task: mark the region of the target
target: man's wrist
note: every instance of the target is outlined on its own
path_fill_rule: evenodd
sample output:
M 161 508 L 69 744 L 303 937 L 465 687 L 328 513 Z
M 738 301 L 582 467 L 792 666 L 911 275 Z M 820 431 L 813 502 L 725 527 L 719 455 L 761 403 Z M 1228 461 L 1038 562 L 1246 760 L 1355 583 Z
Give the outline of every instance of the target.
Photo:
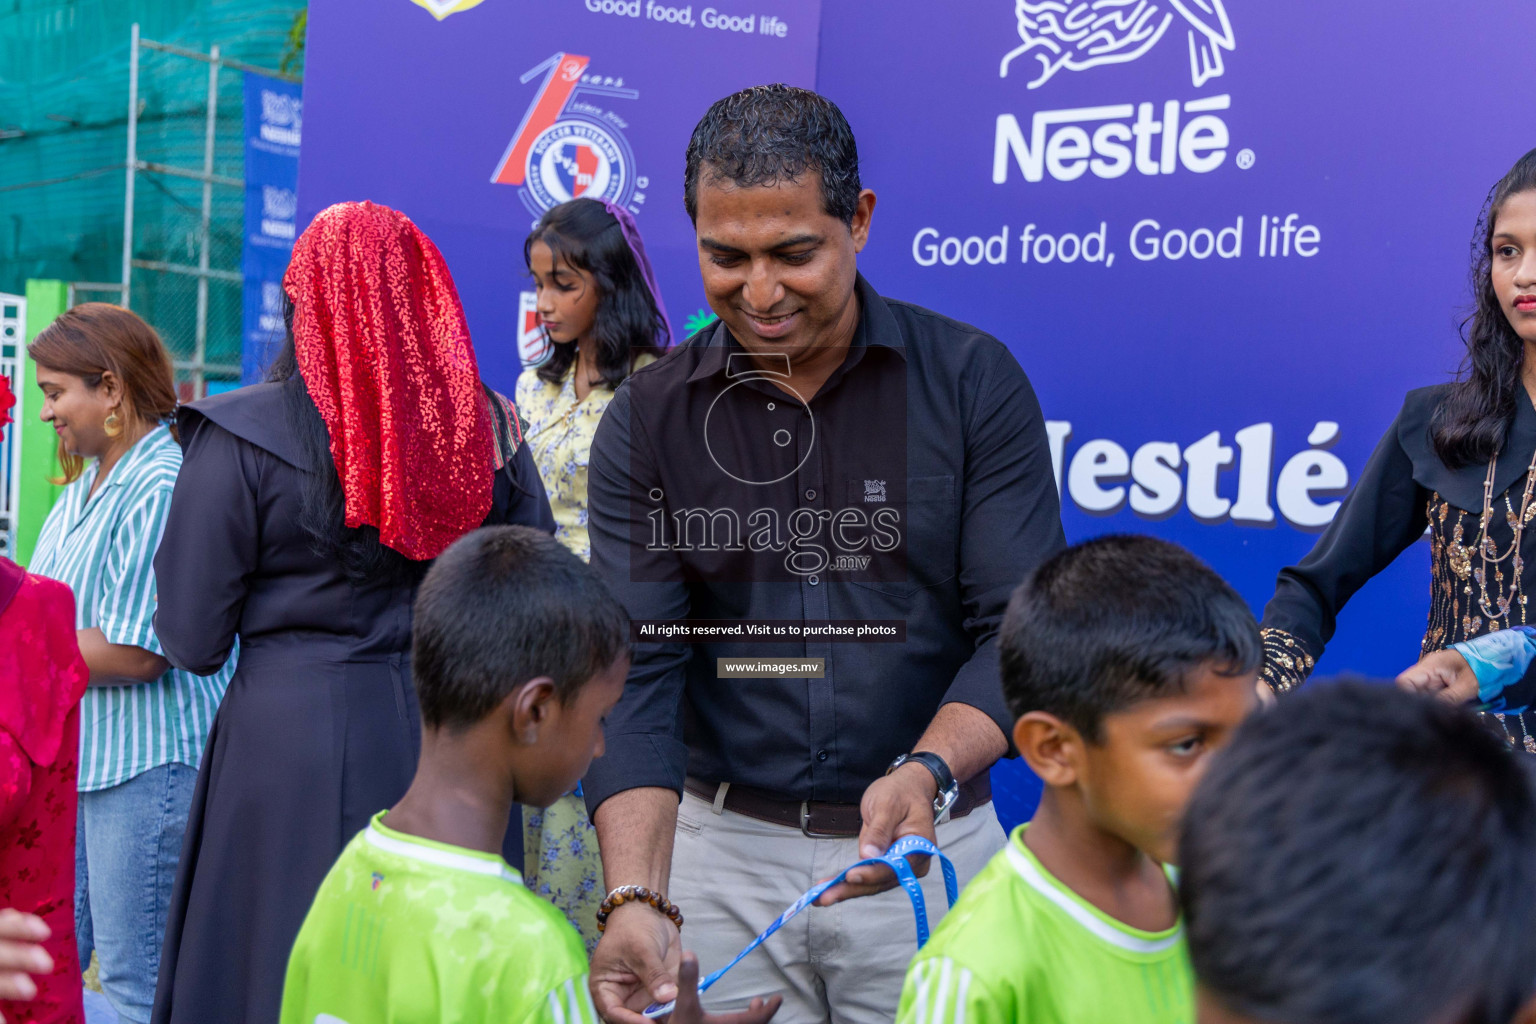
M 921 763 L 913 761 L 907 761 L 890 772 L 893 777 L 898 776 L 909 781 L 916 780 L 917 784 L 922 785 L 928 799 L 932 800 L 937 797 L 939 790 L 937 779 Z
M 936 822 L 945 820 L 959 797 L 959 786 L 946 760 L 939 754 L 925 750 L 920 750 L 898 756 L 887 770 L 887 775 L 910 765 L 915 765 L 923 769 L 933 783 L 931 801 Z
M 599 931 L 605 931 L 610 918 L 626 906 L 642 906 L 647 907 L 671 922 L 680 932 L 684 920 L 679 908 L 660 892 L 641 885 L 621 885 L 610 890 L 600 905 L 596 918 Z

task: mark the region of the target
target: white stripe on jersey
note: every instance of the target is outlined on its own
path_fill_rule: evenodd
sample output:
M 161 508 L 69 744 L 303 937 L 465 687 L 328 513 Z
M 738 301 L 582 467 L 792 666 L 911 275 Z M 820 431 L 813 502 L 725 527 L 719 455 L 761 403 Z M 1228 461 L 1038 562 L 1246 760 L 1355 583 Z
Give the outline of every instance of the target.
M 914 1003 L 914 1016 L 915 1024 L 928 1024 L 929 975 L 934 964 L 934 960 L 925 960 L 917 965 L 916 972 L 917 993 Z
M 967 1007 L 968 989 L 971 978 L 971 970 L 961 967 L 958 972 L 958 981 L 956 1003 L 956 1012 L 954 1018 L 954 1024 L 965 1024 Z
M 577 996 L 574 979 L 566 981 L 565 988 L 569 1020 L 574 1024 L 588 1024 Z
M 952 975 L 954 964 L 949 958 L 942 958 L 939 963 L 940 975 L 938 988 L 934 1003 L 935 1010 L 947 1019 L 953 1015 L 949 1013 Z
M 589 975 L 584 974 L 571 978 L 549 991 L 546 997 L 549 1012 L 545 1019 L 552 1024 L 601 1024 L 591 997 L 588 985 Z
M 910 1024 L 965 1024 L 967 1017 L 967 1001 L 972 972 L 948 958 L 938 957 L 921 961 L 912 968 L 912 979 L 916 990 Z

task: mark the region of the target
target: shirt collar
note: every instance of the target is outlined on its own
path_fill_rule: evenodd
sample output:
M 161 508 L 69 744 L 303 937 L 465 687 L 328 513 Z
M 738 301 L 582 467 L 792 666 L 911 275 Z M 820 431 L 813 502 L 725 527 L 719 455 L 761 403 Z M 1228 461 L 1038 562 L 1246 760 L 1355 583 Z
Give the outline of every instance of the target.
M 160 424 L 154 427 L 128 450 L 114 467 L 106 483 L 109 486 L 120 486 L 130 481 L 141 466 L 159 453 L 169 444 L 173 443 L 166 425 Z
M 890 350 L 905 359 L 904 341 L 894 318 L 883 300 L 860 273 L 857 277 L 855 291 L 860 307 L 859 322 L 843 364 L 833 373 L 835 378 L 852 369 L 862 360 L 865 350 L 874 347 Z M 730 370 L 732 354 L 745 357 L 745 351 L 722 321 L 717 321 L 708 338 L 701 341 L 697 367 L 687 379 L 690 384 Z M 738 358 L 736 372 L 742 373 Z
M 381 811 L 374 815 L 364 833 L 365 841 L 379 849 L 406 858 L 434 865 L 502 879 L 521 885 L 522 876 L 499 856 L 455 846 L 396 831 L 383 824 L 382 819 L 387 812 Z
M 124 485 L 132 480 L 139 467 L 155 455 L 168 443 L 172 443 L 167 427 L 162 424 L 155 427 L 133 445 L 112 468 L 104 488 L 97 489 L 94 494 L 89 494 L 100 471 L 100 459 L 93 460 L 77 482 L 80 486 L 80 494 L 89 496 L 82 501 L 85 506 L 92 505 L 105 492 L 105 487 L 115 487 Z

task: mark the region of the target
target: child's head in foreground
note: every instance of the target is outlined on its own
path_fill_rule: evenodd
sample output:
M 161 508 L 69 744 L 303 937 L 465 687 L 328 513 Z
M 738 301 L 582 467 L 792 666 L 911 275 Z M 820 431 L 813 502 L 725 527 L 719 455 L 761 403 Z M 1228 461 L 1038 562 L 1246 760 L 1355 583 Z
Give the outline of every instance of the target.
M 602 721 L 621 695 L 628 667 L 627 616 L 593 570 L 550 536 L 523 526 L 481 528 L 459 539 L 436 560 L 421 585 L 415 605 L 412 638 L 412 669 L 425 733 L 456 742 L 474 742 L 485 770 L 512 778 L 517 802 L 546 807 L 574 787 L 603 748 Z
M 1071 547 L 1043 564 L 1013 595 L 1000 632 L 1002 681 L 1015 722 L 1014 740 L 1021 753 L 1047 787 L 1047 799 L 1070 800 L 1085 825 L 1114 835 L 1161 862 L 1173 862 L 1183 810 L 1209 759 L 1256 704 L 1256 674 L 1263 654 L 1257 624 L 1244 600 L 1202 561 L 1175 544 L 1144 536 L 1106 536 Z
M 1203 1024 L 1510 1024 L 1536 987 L 1536 795 L 1528 762 L 1463 708 L 1382 686 L 1354 682 L 1310 687 L 1250 721 L 1200 785 L 1185 821 L 1180 889 Z

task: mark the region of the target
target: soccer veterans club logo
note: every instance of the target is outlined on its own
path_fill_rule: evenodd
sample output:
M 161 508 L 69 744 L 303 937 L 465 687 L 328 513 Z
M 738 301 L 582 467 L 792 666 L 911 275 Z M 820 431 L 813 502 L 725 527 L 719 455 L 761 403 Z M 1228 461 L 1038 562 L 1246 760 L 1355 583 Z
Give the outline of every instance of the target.
M 521 83 L 540 82 L 522 121 L 492 173 L 491 182 L 517 187 L 523 203 L 536 218 L 553 206 L 577 198 L 605 199 L 637 213 L 644 202 L 648 179 L 635 173 L 635 159 L 624 133 L 629 124 L 617 113 L 601 104 L 614 99 L 637 100 L 638 90 L 625 87 L 622 79 L 590 72 L 590 57 L 558 52 L 520 77 Z

